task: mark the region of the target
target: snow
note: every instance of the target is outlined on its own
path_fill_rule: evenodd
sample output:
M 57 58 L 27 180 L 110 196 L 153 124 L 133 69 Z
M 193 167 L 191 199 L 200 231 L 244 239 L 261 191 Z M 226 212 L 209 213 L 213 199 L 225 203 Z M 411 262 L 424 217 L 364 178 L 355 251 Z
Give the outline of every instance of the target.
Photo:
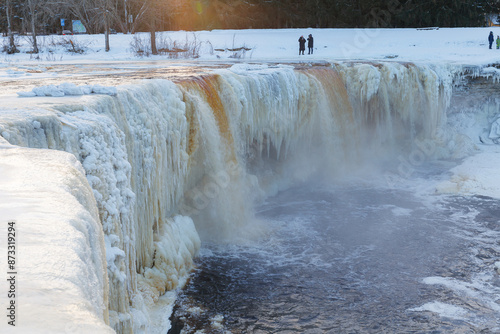
M 466 159 L 458 166 L 450 170 L 453 173 L 450 179 L 437 185 L 436 190 L 441 193 L 447 193 L 473 195 L 481 195 L 496 198 L 500 198 L 500 176 L 498 172 L 498 167 L 500 163 L 500 147 L 497 145 L 480 145 L 480 152 Z
M 496 63 L 498 56 L 496 50 L 489 50 L 487 38 L 490 31 L 499 34 L 498 28 L 443 28 L 426 30 L 414 29 L 316 29 L 312 28 L 271 30 L 263 29 L 199 31 L 195 32 L 177 31 L 156 33 L 158 40 L 177 41 L 182 44 L 187 40 L 199 44 L 200 53 L 198 60 L 234 60 L 235 52 L 227 51 L 214 51 L 244 47 L 251 48 L 244 56 L 253 61 L 313 61 L 329 59 L 344 60 L 360 59 L 365 60 L 370 59 L 404 61 L 456 62 L 474 64 Z M 147 40 L 149 34 L 139 33 L 135 35 L 127 34 L 110 35 L 110 52 L 104 52 L 104 35 L 40 36 L 39 44 L 45 51 L 36 58 L 29 54 L 21 54 L 4 57 L 7 62 L 22 62 L 34 65 L 47 62 L 58 63 L 105 62 L 138 60 L 131 48 L 134 37 Z M 298 36 L 312 34 L 314 38 L 314 55 L 298 56 Z M 76 45 L 80 45 L 88 51 L 83 54 L 67 52 L 65 46 L 57 46 L 71 39 Z M 19 41 L 23 50 L 29 49 L 27 37 L 21 37 Z M 143 61 L 165 59 L 166 56 L 143 57 Z M 26 71 L 11 71 L 10 75 L 26 75 Z M 25 70 L 37 70 L 37 67 L 26 67 Z
M 495 269 L 498 274 L 500 274 L 500 261 L 496 261 L 498 262 L 495 262 L 494 267 L 495 265 Z
M 20 332 L 46 331 L 51 333 L 79 330 L 112 333 L 111 327 L 124 331 L 151 332 L 167 326 L 175 293 L 170 290 L 183 285 L 200 245 L 199 235 L 242 233 L 254 233 L 246 223 L 252 216 L 248 211 L 253 199 L 285 187 L 292 180 L 303 180 L 316 172 L 310 160 L 302 158 L 300 153 L 317 153 L 326 167 L 339 167 L 338 161 L 354 159 L 366 142 L 346 138 L 362 132 L 365 112 L 376 110 L 378 119 L 369 148 L 387 144 L 389 151 L 400 138 L 418 145 L 422 140 L 436 140 L 431 153 L 423 149 L 421 154 L 465 159 L 451 171 L 450 179 L 435 185 L 439 193 L 479 194 L 500 199 L 500 147 L 494 144 L 500 138 L 498 106 L 482 111 L 478 115 L 460 114 L 447 119 L 454 130 L 436 137 L 446 122 L 454 81 L 466 66 L 472 66 L 477 76 L 500 78 L 500 71 L 495 67 L 500 51 L 487 49 L 488 32 L 499 28 L 411 29 L 308 29 L 242 30 L 159 33 L 167 40 L 199 40 L 200 52 L 198 59 L 170 59 L 166 56 L 136 57 L 130 48 L 134 35 L 111 35 L 111 51 L 105 53 L 103 35 L 41 36 L 42 53 L 37 56 L 26 54 L 28 42 L 21 37 L 21 54 L 0 56 L 0 218 L 15 219 L 19 227 L 20 264 L 25 279 L 20 300 Z M 210 76 L 184 85 L 165 80 L 134 81 L 132 85 L 116 85 L 130 73 L 148 76 L 139 70 L 187 69 L 187 77 L 201 68 L 217 74 L 217 80 Z M 274 148 L 278 156 L 291 159 L 295 168 L 273 165 L 256 176 L 247 171 L 246 153 L 270 155 Z M 463 310 L 435 301 L 413 311 L 433 311 L 452 318 L 464 317 Z M 315 37 L 315 54 L 298 56 L 298 36 L 308 34 Z M 48 42 L 70 38 L 87 50 L 82 54 L 69 53 L 62 44 Z M 193 194 L 192 207 L 179 207 L 188 191 Z M 392 208 L 393 215 L 406 216 L 412 213 L 400 208 Z M 219 327 L 224 319 L 221 315 L 213 318 L 213 327 Z M 411 162 L 419 152 L 415 149 L 403 158 Z M 242 53 L 227 50 L 244 46 L 252 50 Z M 336 71 L 322 70 L 320 65 L 332 63 Z M 5 243 L 0 242 L 0 252 L 6 254 Z M 107 311 L 108 285 L 111 311 Z M 116 81 L 109 80 L 108 75 L 119 75 Z M 2 333 L 9 329 L 0 323 Z M 397 113 L 397 124 L 391 117 Z M 477 142 L 480 135 L 486 143 Z
M 6 271 L 7 237 L 7 221 L 14 221 L 16 228 L 16 248 L 17 294 L 15 299 L 17 308 L 16 326 L 12 327 L 5 321 L 0 322 L 0 332 L 5 333 L 58 333 L 77 332 L 82 330 L 103 333 L 111 333 L 115 332 L 106 325 L 108 285 L 103 241 L 96 205 L 82 167 L 73 155 L 64 152 L 14 147 L 7 144 L 0 144 L 0 209 L 2 220 L 0 250 L 4 255 L 1 260 L 2 267 Z M 0 285 L 5 294 L 2 298 L 2 304 L 6 305 L 8 286 L 6 279 L 2 279 Z
M 491 282 L 498 273 L 487 272 L 489 273 L 477 273 L 473 274 L 470 280 L 464 281 L 456 278 L 448 277 L 427 277 L 423 279 L 423 284 L 434 285 L 438 285 L 443 288 L 449 290 L 453 293 L 459 295 L 466 296 L 470 303 L 478 306 L 473 311 L 465 309 L 461 307 L 436 300 L 415 308 L 410 309 L 407 311 L 421 312 L 428 311 L 436 313 L 443 317 L 454 319 L 461 320 L 474 325 L 484 323 L 484 314 L 489 313 L 497 314 L 500 308 L 496 300 L 498 290 Z M 492 331 L 498 331 L 498 327 L 493 327 Z
M 51 85 L 35 87 L 29 92 L 22 91 L 17 93 L 20 97 L 50 96 L 55 97 L 59 97 L 71 95 L 83 95 L 95 93 L 96 94 L 104 94 L 113 96 L 117 94 L 116 87 L 106 87 L 99 85 L 86 85 L 78 86 L 72 83 L 65 82 L 59 85 Z

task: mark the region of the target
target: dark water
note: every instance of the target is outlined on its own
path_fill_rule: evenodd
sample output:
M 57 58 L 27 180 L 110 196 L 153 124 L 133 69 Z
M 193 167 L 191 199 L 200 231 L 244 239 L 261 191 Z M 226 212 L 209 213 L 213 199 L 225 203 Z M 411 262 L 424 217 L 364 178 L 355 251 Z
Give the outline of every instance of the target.
M 411 191 L 383 189 L 365 185 L 338 186 L 329 188 L 309 184 L 282 192 L 259 207 L 257 215 L 271 227 L 269 234 L 257 241 L 243 245 L 225 245 L 205 244 L 190 282 L 180 295 L 174 314 L 177 326 L 184 326 L 184 333 L 193 333 L 200 329 L 208 333 L 500 333 L 500 277 L 495 270 L 495 262 L 500 260 L 500 201 L 482 197 L 436 196 L 416 196 Z

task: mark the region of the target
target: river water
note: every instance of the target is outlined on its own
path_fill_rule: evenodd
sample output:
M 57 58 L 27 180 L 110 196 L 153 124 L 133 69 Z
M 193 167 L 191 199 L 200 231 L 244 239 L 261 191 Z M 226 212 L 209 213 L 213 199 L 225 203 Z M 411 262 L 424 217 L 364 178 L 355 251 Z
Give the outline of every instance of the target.
M 500 250 L 500 201 L 489 198 L 435 195 L 431 192 L 415 194 L 414 189 L 415 180 L 397 189 L 391 189 L 365 182 L 351 182 L 340 185 L 310 184 L 295 187 L 270 198 L 257 208 L 257 217 L 268 225 L 270 233 L 256 241 L 242 244 L 205 244 L 190 282 L 180 294 L 174 312 L 172 334 L 184 328 L 183 333 L 245 333 L 500 333 L 500 277 L 494 269 Z

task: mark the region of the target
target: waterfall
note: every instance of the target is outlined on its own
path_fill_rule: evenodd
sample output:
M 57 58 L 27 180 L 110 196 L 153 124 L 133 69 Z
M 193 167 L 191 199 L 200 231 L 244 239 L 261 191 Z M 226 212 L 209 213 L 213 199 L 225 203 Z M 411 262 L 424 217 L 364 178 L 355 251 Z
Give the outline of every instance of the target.
M 140 84 L 118 87 L 117 96 L 97 95 L 41 107 L 16 109 L 0 113 L 0 135 L 13 146 L 65 151 L 76 157 L 83 167 L 94 197 L 104 236 L 106 256 L 100 259 L 107 268 L 109 287 L 109 324 L 117 333 L 148 332 L 150 310 L 162 294 L 184 284 L 200 245 L 200 237 L 227 240 L 242 234 L 258 234 L 264 227 L 252 216 L 253 203 L 281 189 L 317 174 L 346 172 L 366 162 L 366 152 L 391 152 L 413 146 L 416 140 L 431 139 L 446 125 L 446 114 L 457 69 L 413 64 L 385 63 L 377 64 L 358 63 L 295 68 L 291 66 L 238 65 L 185 79 L 177 83 L 161 79 L 144 81 Z M 107 322 L 107 312 L 101 321 Z

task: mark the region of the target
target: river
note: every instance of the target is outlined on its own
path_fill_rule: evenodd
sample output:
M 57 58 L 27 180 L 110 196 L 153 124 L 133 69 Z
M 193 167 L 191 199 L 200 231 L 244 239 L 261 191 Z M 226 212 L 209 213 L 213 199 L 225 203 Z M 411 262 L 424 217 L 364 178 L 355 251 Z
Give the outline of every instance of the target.
M 494 333 L 500 332 L 499 277 L 494 266 L 499 254 L 500 226 L 499 221 L 500 201 L 485 197 L 465 197 L 416 192 L 419 177 L 426 176 L 425 172 L 397 189 L 384 187 L 374 182 L 345 182 L 341 184 L 308 183 L 281 192 L 256 208 L 257 217 L 267 223 L 271 232 L 254 242 L 231 244 L 205 243 L 190 282 L 180 294 L 175 311 L 173 333 L 183 326 L 183 334 L 202 330 L 206 333 Z M 439 178 L 435 170 L 427 178 Z

